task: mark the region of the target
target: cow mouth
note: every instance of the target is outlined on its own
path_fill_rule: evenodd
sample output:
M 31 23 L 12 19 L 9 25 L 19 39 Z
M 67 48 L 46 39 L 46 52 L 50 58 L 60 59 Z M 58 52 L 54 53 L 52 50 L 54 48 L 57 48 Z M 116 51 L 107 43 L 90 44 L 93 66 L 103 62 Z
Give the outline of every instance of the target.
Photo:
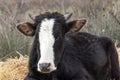
M 52 68 L 53 67 L 47 67 L 49 68 L 44 68 L 40 69 L 39 67 L 38 71 L 42 73 L 50 73 L 56 71 L 56 67 Z
M 57 69 L 52 70 L 54 69 L 50 70 L 52 69 L 43 69 L 39 72 L 44 73 L 50 73 L 56 70 Z
M 50 73 L 52 72 L 48 69 L 45 69 L 41 70 L 41 73 Z

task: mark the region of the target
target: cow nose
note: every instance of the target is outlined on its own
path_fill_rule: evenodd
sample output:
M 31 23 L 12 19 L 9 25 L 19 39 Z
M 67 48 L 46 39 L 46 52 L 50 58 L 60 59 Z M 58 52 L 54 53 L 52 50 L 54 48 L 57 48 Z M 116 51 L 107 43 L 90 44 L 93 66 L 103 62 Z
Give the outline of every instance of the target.
M 39 67 L 43 73 L 44 72 L 50 71 L 50 68 L 49 68 L 51 64 L 49 63 L 41 63 L 40 65 L 39 63 Z

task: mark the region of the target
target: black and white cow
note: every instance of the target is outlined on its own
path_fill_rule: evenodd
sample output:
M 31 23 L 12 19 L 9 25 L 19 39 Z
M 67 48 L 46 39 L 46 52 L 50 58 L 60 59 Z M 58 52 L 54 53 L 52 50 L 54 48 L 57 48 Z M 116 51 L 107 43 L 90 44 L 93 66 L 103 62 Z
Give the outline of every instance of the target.
M 35 36 L 32 48 L 29 59 L 29 72 L 25 80 L 120 80 L 119 77 L 119 68 L 118 55 L 114 46 L 113 42 L 109 38 L 105 37 L 100 37 L 83 32 L 78 32 L 84 25 L 87 21 L 85 19 L 79 20 L 75 20 L 70 22 L 66 22 L 66 20 L 70 18 L 71 14 L 62 15 L 62 14 L 56 12 L 50 13 L 51 12 L 46 12 L 46 13 L 38 15 L 39 16 L 28 15 L 34 20 L 34 24 L 28 22 L 21 24 L 20 23 L 17 27 L 19 31 L 28 36 Z

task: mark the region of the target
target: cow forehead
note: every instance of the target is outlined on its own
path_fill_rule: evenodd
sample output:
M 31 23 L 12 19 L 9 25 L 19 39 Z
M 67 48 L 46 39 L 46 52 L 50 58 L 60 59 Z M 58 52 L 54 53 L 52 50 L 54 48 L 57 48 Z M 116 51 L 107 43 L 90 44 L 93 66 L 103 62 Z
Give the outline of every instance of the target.
M 39 31 L 39 37 L 46 41 L 45 39 L 52 38 L 53 38 L 53 34 L 51 33 L 53 33 L 53 29 L 55 21 L 55 19 L 51 18 L 53 19 L 49 19 L 45 18 L 46 19 L 42 20 Z
M 55 40 L 53 34 L 52 35 L 54 23 L 54 19 L 44 19 L 41 23 L 39 34 L 39 40 L 40 46 L 41 56 L 41 60 L 40 58 L 39 62 L 45 62 L 50 61 L 52 64 L 54 60 L 54 54 L 53 47 Z
M 40 28 L 44 31 L 52 31 L 52 29 L 54 25 L 55 19 L 51 18 L 53 19 L 49 19 L 45 18 L 46 19 L 43 19 L 41 23 L 41 27 Z

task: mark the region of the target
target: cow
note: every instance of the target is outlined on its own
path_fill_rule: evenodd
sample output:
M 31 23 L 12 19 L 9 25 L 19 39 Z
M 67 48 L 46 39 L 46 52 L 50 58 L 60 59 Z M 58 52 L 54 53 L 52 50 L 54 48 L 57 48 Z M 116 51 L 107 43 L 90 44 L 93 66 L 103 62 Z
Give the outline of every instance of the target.
M 25 78 L 25 80 L 120 80 L 119 75 L 119 68 L 118 55 L 115 47 L 113 42 L 110 38 L 102 36 L 97 36 L 89 33 L 83 32 L 79 32 L 79 31 L 86 23 L 86 19 L 75 20 L 67 22 L 67 20 L 71 17 L 72 13 L 68 13 L 64 15 L 60 13 L 56 12 L 45 12 L 44 14 L 36 15 L 29 14 L 30 18 L 34 21 L 33 23 L 27 22 L 17 25 L 17 29 L 22 33 L 27 36 L 34 36 L 34 40 L 29 58 L 29 70 L 28 74 Z

